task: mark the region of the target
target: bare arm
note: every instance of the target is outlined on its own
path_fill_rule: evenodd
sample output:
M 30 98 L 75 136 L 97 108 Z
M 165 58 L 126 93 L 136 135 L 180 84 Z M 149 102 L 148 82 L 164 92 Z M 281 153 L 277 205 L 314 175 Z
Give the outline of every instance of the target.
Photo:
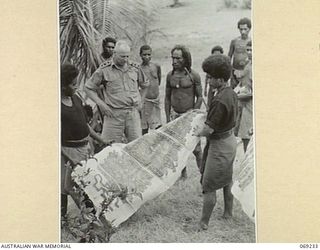
M 234 40 L 232 40 L 230 44 L 228 55 L 230 58 L 231 59 L 234 53 L 235 49 L 234 44 Z
M 167 123 L 170 122 L 170 118 L 171 102 L 171 91 L 170 82 L 170 78 L 169 74 L 170 74 L 169 72 L 166 79 L 166 83 L 165 98 L 165 111 Z
M 92 127 L 87 124 L 88 128 L 89 128 L 90 136 L 99 142 L 102 143 L 107 146 L 111 144 L 111 141 L 105 141 L 99 134 L 94 131 Z
M 141 97 L 141 103 L 140 107 L 137 108 L 140 110 L 142 110 L 144 103 L 145 98 L 147 93 L 148 88 L 144 88 L 139 90 Z
M 193 132 L 194 137 L 195 136 L 202 137 L 206 137 L 213 133 L 214 131 L 214 129 L 213 129 L 206 124 L 204 124 L 204 126 L 202 128 L 196 127 Z
M 207 89 L 209 84 L 208 83 L 208 74 L 206 74 L 205 83 L 204 92 L 204 96 L 207 96 L 208 92 L 207 94 Z
M 161 67 L 159 65 L 155 65 L 157 66 L 157 74 L 159 81 L 159 86 L 161 83 Z
M 202 100 L 203 102 L 202 92 L 201 79 L 199 74 L 194 74 L 195 93 L 196 98 L 197 98 L 196 102 L 194 106 L 195 109 L 199 109 L 201 108 Z
M 141 97 L 141 103 L 138 109 L 141 110 L 144 103 L 145 98 L 147 93 L 148 87 L 150 86 L 150 82 L 146 75 L 144 73 L 140 67 L 138 70 L 138 82 L 139 90 Z

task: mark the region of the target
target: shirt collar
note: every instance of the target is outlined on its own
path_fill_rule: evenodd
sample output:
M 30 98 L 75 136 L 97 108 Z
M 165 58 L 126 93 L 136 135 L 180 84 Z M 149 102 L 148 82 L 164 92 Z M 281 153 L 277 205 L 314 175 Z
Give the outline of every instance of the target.
M 129 67 L 128 63 L 127 66 L 127 68 L 126 69 L 122 69 L 117 66 L 112 59 L 111 63 L 111 67 L 117 68 L 116 69 L 121 71 L 124 72 L 128 71 Z

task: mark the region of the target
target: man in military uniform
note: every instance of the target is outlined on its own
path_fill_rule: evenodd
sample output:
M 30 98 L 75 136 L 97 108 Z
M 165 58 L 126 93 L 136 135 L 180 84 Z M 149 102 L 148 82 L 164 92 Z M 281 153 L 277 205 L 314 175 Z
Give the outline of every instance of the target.
M 177 118 L 186 112 L 192 109 L 200 109 L 202 101 L 202 91 L 200 75 L 198 73 L 191 69 L 191 65 L 192 61 L 190 52 L 186 47 L 181 45 L 177 45 L 171 50 L 172 62 L 173 70 L 168 73 L 166 80 L 165 103 L 165 110 L 167 122 L 169 122 Z M 196 158 L 197 165 L 200 171 L 201 166 L 202 156 L 202 152 L 200 142 L 193 152 Z M 182 177 L 187 177 L 186 168 L 182 172 Z
M 142 102 L 146 94 L 146 89 L 149 85 L 149 82 L 137 64 L 131 63 L 128 61 L 131 50 L 128 44 L 124 41 L 118 41 L 116 44 L 112 61 L 104 61 L 85 84 L 85 89 L 88 96 L 90 98 L 98 105 L 104 117 L 102 134 L 102 138 L 109 140 L 113 140 L 116 142 L 122 142 L 123 133 L 125 135 L 128 142 L 129 142 L 141 136 L 141 124 L 139 111 L 142 107 Z M 103 89 L 104 95 L 104 99 L 99 98 L 96 91 L 100 88 L 101 84 L 105 86 Z

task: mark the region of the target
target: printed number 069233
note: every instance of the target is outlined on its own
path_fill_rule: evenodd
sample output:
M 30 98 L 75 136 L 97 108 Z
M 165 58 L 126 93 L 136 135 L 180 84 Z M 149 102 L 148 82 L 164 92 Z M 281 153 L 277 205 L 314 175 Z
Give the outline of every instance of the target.
M 313 248 L 318 248 L 318 244 L 300 244 L 300 246 L 299 244 L 300 248 L 308 249 Z

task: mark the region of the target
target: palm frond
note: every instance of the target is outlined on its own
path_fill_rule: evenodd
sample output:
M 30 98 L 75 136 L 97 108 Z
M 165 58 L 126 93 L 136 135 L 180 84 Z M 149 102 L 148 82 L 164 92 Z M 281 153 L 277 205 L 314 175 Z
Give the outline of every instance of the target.
M 100 51 L 101 47 L 101 40 L 107 36 L 112 36 L 118 39 L 125 39 L 129 41 L 135 46 L 145 40 L 145 36 L 149 34 L 147 25 L 153 20 L 154 12 L 156 8 L 154 4 L 157 0 L 148 0 L 150 1 L 141 0 L 59 0 L 59 7 L 60 35 L 60 51 L 62 63 L 69 61 L 76 65 L 80 71 L 80 78 L 85 79 L 90 76 L 92 72 L 96 69 L 101 61 Z
M 63 63 L 68 61 L 71 62 L 80 69 L 81 77 L 85 76 L 89 76 L 98 65 L 99 52 L 97 48 L 96 36 L 99 36 L 99 32 L 94 28 L 90 19 L 90 12 L 86 5 L 86 1 L 82 0 L 73 1 L 69 0 L 61 0 L 64 8 L 60 9 L 60 21 L 63 20 L 60 24 L 60 34 L 61 62 Z

